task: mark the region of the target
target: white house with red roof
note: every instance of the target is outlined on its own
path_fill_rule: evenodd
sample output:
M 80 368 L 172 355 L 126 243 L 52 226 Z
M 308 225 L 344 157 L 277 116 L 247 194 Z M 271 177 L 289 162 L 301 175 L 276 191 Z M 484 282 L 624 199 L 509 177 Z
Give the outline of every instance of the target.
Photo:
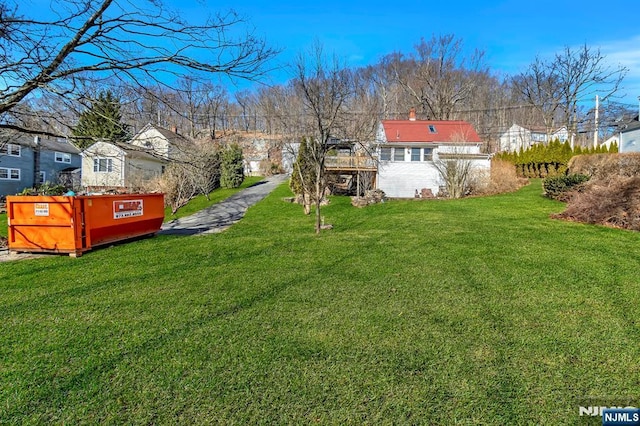
M 473 171 L 488 174 L 490 167 L 489 155 L 480 153 L 482 141 L 471 124 L 463 121 L 416 120 L 415 111 L 412 108 L 408 120 L 384 120 L 380 123 L 376 137 L 377 152 L 379 161 L 378 170 L 377 187 L 385 192 L 388 197 L 406 198 L 429 192 L 437 196 L 444 182 L 436 167 L 446 161 L 460 161 L 469 162 Z

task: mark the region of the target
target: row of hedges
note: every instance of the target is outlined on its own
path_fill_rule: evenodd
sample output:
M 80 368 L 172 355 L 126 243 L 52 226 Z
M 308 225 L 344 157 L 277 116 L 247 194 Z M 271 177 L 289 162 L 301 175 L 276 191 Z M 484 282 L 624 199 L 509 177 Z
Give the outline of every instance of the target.
M 618 152 L 618 145 L 613 143 L 609 149 L 604 145 L 594 148 L 586 148 L 577 146 L 572 149 L 568 141 L 562 143 L 557 139 L 546 145 L 540 144 L 534 145 L 526 150 L 521 149 L 517 152 L 505 152 L 497 154 L 496 158 L 509 162 L 515 166 L 518 176 L 529 178 L 542 178 L 566 173 L 569 161 L 575 156 L 586 154 L 601 154 L 614 153 Z

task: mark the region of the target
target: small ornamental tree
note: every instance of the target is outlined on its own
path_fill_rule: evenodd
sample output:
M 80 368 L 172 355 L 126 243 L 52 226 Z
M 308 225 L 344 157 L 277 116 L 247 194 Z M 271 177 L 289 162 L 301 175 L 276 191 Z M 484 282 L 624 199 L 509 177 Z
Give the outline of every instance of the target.
M 215 189 L 220 187 L 221 163 L 221 155 L 220 150 L 216 147 L 212 148 L 214 149 L 202 150 L 196 154 L 190 163 L 196 177 L 195 180 L 196 185 L 199 189 L 199 192 L 204 195 L 208 201 L 210 198 L 210 193 Z
M 173 162 L 168 165 L 159 180 L 160 189 L 165 193 L 165 204 L 171 207 L 172 214 L 176 213 L 178 209 L 187 204 L 190 200 L 199 195 L 204 195 L 208 201 L 212 191 L 220 186 L 220 152 L 217 146 L 210 146 L 192 150 L 181 162 Z
M 240 146 L 236 144 L 232 144 L 224 149 L 222 153 L 221 169 L 220 174 L 220 186 L 223 188 L 236 188 L 240 186 L 244 179 L 244 173 L 243 154 Z
M 471 160 L 464 158 L 462 150 L 456 150 L 444 159 L 440 158 L 433 163 L 441 179 L 444 184 L 446 196 L 453 199 L 464 197 L 467 193 L 474 177 L 474 170 Z
M 129 137 L 126 125 L 121 122 L 122 116 L 120 109 L 120 99 L 116 97 L 109 91 L 105 91 L 100 93 L 97 99 L 93 101 L 90 108 L 80 114 L 78 125 L 72 131 L 74 142 L 82 149 L 86 148 L 92 144 L 97 140 L 106 140 L 112 142 L 125 142 Z
M 176 214 L 179 208 L 185 205 L 200 192 L 194 176 L 190 169 L 179 163 L 172 163 L 167 166 L 160 182 L 160 187 L 164 194 L 165 205 L 170 206 L 172 214 Z
M 307 138 L 303 138 L 298 149 L 297 158 L 293 166 L 290 182 L 290 188 L 295 195 L 299 198 L 304 208 L 305 214 L 310 214 L 312 200 L 311 196 L 315 187 L 316 173 L 312 156 L 309 150 Z

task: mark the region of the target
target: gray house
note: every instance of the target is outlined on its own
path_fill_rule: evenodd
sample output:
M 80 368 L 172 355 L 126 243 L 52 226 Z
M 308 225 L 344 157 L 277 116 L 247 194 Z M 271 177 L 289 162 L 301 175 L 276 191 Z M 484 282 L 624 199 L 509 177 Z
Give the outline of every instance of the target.
M 70 188 L 79 187 L 81 161 L 80 152 L 75 146 L 65 140 L 46 139 L 39 136 L 19 135 L 5 135 L 0 138 L 0 196 L 12 195 L 20 192 L 26 188 L 30 188 L 42 183 L 60 183 Z
M 630 152 L 640 152 L 640 121 L 634 121 L 629 124 L 625 129 L 620 132 L 619 145 L 619 152 L 623 153 Z

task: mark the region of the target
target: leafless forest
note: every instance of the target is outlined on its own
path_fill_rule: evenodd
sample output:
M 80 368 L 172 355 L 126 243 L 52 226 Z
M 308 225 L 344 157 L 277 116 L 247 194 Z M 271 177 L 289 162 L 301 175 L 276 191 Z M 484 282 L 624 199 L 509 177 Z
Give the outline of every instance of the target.
M 341 84 L 340 91 L 326 89 L 317 106 L 332 103 L 326 98 L 340 93 L 339 118 L 331 128 L 332 136 L 357 140 L 371 140 L 379 119 L 404 118 L 411 107 L 417 110 L 418 118 L 444 120 L 461 119 L 471 122 L 486 143 L 486 151 L 496 150 L 496 137 L 513 123 L 552 130 L 565 125 L 576 137 L 577 143 L 589 144 L 595 130 L 594 103 L 596 94 L 600 97 L 598 128 L 602 138 L 614 133 L 625 117 L 638 111 L 616 101 L 627 69 L 610 64 L 598 49 L 585 45 L 578 48 L 567 47 L 549 59 L 533 58 L 529 67 L 519 75 L 500 75 L 486 62 L 482 51 L 474 50 L 454 34 L 426 36 L 401 52 L 389 52 L 367 67 L 350 68 L 320 46 L 313 46 L 288 67 L 290 79 L 282 84 L 265 84 L 271 74 L 287 72 L 274 65 L 279 52 L 270 48 L 268 42 L 242 30 L 248 23 L 232 12 L 216 15 L 201 23 L 184 22 L 175 11 L 165 10 L 156 2 L 141 2 L 137 10 L 124 1 L 63 0 L 50 21 L 33 19 L 13 0 L 0 1 L 0 127 L 66 137 L 99 93 L 109 89 L 121 103 L 122 119 L 132 133 L 151 122 L 169 128 L 177 127 L 182 134 L 201 139 L 216 139 L 231 133 L 253 133 L 286 140 L 298 138 L 317 126 L 318 112 L 301 91 L 305 77 Z M 251 89 L 238 90 L 232 79 L 252 82 Z

